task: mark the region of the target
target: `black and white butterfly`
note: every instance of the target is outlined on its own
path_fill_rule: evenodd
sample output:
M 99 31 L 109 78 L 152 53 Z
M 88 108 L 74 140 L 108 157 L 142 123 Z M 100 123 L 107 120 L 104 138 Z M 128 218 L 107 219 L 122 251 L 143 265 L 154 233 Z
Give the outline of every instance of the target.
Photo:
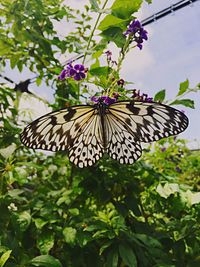
M 173 108 L 163 104 L 153 102 L 129 100 L 116 102 L 111 104 L 107 104 L 100 98 L 97 104 L 91 105 L 78 105 L 52 112 L 37 119 L 27 126 L 21 134 L 21 142 L 28 147 L 35 149 L 41 149 L 53 151 L 68 151 L 70 161 L 81 168 L 91 166 L 106 153 L 112 158 L 123 164 L 133 164 L 142 154 L 141 142 L 147 143 L 158 140 L 162 138 L 178 134 L 186 129 L 188 125 L 188 119 L 185 114 Z

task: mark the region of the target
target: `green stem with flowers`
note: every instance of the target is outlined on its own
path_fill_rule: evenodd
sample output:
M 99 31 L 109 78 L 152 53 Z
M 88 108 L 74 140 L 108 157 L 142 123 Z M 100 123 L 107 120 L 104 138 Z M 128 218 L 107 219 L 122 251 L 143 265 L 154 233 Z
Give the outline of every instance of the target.
M 118 79 L 119 78 L 114 78 L 114 72 L 115 72 L 119 73 L 123 62 L 127 53 L 129 52 L 130 48 L 129 46 L 132 41 L 132 37 L 129 35 L 124 45 L 119 54 L 119 58 L 117 64 L 117 69 L 112 71 L 110 74 L 110 78 L 108 82 L 108 84 L 111 82 L 111 83 L 108 88 L 106 92 L 106 94 L 111 97 L 114 92 L 116 83 Z M 112 80 L 112 83 L 111 81 Z

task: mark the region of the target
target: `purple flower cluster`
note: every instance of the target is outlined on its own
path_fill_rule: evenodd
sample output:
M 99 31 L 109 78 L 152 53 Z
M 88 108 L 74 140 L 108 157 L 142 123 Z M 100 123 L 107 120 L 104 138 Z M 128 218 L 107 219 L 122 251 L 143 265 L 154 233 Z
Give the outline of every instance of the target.
M 97 103 L 101 101 L 107 105 L 108 105 L 112 104 L 116 102 L 116 98 L 112 98 L 107 96 L 103 96 L 97 97 L 98 96 L 93 96 L 90 98 L 92 102 Z
M 108 49 L 105 53 L 107 57 L 107 61 L 112 63 L 112 65 L 117 65 L 117 62 L 114 60 L 112 60 L 112 52 L 109 50 Z
M 75 79 L 73 80 L 79 81 L 85 78 L 86 76 L 87 69 L 81 64 L 77 64 L 73 66 L 70 62 L 62 71 L 58 77 L 59 80 L 63 80 L 67 77 L 72 77 Z
M 142 94 L 141 96 L 140 91 L 140 90 L 133 89 L 133 91 L 132 89 L 133 95 L 130 97 L 133 98 L 135 100 L 141 101 L 152 102 L 153 100 L 153 98 L 152 97 L 148 97 L 148 95 L 146 94 Z
M 132 37 L 132 41 L 135 41 L 137 44 L 137 46 L 141 51 L 142 47 L 143 40 L 147 40 L 148 39 L 147 32 L 142 26 L 140 22 L 137 20 L 133 20 L 129 25 L 127 30 L 124 33 L 125 36 L 130 36 Z

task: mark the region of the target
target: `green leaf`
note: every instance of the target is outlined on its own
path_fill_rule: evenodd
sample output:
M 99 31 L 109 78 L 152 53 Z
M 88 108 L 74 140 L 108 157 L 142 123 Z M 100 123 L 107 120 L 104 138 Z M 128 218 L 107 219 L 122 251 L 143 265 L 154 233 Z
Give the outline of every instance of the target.
M 68 209 L 69 213 L 74 216 L 78 216 L 79 214 L 79 210 L 76 208 L 71 208 L 73 209 Z
M 42 256 L 38 256 L 34 258 L 30 261 L 30 265 L 31 264 L 35 266 L 42 267 L 62 267 L 62 266 L 59 260 L 49 255 L 40 255 Z
M 128 22 L 128 20 L 121 19 L 116 17 L 112 15 L 107 15 L 101 22 L 98 27 L 98 28 L 100 31 L 104 31 L 110 28 L 114 28 L 117 27 L 122 29 L 123 30 L 124 30 Z
M 21 212 L 18 216 L 17 221 L 19 225 L 21 231 L 25 231 L 27 229 L 31 222 L 31 216 L 29 212 L 25 211 L 23 212 Z
M 42 82 L 42 79 L 39 75 L 36 79 L 36 85 L 39 86 L 40 86 Z
M 91 68 L 89 72 L 90 72 L 91 75 L 96 76 L 107 76 L 111 70 L 111 68 L 107 67 L 94 67 L 96 68 Z
M 10 190 L 8 193 L 8 195 L 12 198 L 13 198 L 17 199 L 19 195 L 22 195 L 20 194 L 24 193 L 24 191 L 20 189 L 12 189 L 14 190 Z
M 51 248 L 53 247 L 54 243 L 54 235 L 50 232 L 42 232 L 39 236 L 37 240 L 37 246 L 39 249 L 42 255 L 43 254 L 48 254 Z
M 64 238 L 66 243 L 73 244 L 75 243 L 76 236 L 76 232 L 77 232 L 75 228 L 69 227 L 65 227 L 67 228 L 64 228 L 63 232 Z
M 109 42 L 113 42 L 118 46 L 116 47 L 122 48 L 124 46 L 126 39 L 121 28 L 115 27 L 110 27 L 110 28 L 102 32 L 101 35 L 102 36 Z
M 47 224 L 47 221 L 44 221 L 44 220 L 40 218 L 35 218 L 37 219 L 34 219 L 35 224 L 37 229 L 42 229 L 43 226 Z
M 9 44 L 2 40 L 0 40 L 0 56 L 5 56 L 5 54 L 9 54 L 11 50 L 11 46 Z
M 91 5 L 91 9 L 94 11 L 98 12 L 100 9 L 96 0 L 89 0 Z
M 182 105 L 186 107 L 190 107 L 190 108 L 194 109 L 194 101 L 190 99 L 183 99 L 181 100 L 176 100 L 171 103 L 171 105 Z
M 116 250 L 112 250 L 112 251 L 108 253 L 106 265 L 106 267 L 117 267 L 118 265 L 118 251 Z
M 135 236 L 139 241 L 143 241 L 142 242 L 145 246 L 150 248 L 150 250 L 154 248 L 161 249 L 162 249 L 162 245 L 161 244 L 157 239 L 153 238 L 149 235 L 143 234 L 135 234 Z
M 166 91 L 164 88 L 163 90 L 162 90 L 157 93 L 156 94 L 154 97 L 154 101 L 160 101 L 161 102 L 165 99 Z
M 15 55 L 14 53 L 10 59 L 10 63 L 11 69 L 14 69 L 18 62 L 21 56 L 21 54 L 17 53 L 19 54 L 16 53 Z
M 129 267 L 137 267 L 137 260 L 135 255 L 132 249 L 127 245 L 121 245 L 120 243 L 119 248 L 119 252 L 124 264 L 128 266 Z
M 112 12 L 113 15 L 119 18 L 124 19 L 130 19 L 131 15 L 135 12 L 137 12 L 141 5 L 142 1 L 143 0 L 136 0 L 132 1 L 128 0 L 115 0 L 111 8 Z
M 179 91 L 177 95 L 177 96 L 181 95 L 186 92 L 189 86 L 189 81 L 187 78 L 187 80 L 181 83 L 180 82 Z
M 10 255 L 12 251 L 13 250 L 9 250 L 4 253 L 3 254 L 0 259 L 0 267 L 3 267 L 8 259 L 9 259 Z

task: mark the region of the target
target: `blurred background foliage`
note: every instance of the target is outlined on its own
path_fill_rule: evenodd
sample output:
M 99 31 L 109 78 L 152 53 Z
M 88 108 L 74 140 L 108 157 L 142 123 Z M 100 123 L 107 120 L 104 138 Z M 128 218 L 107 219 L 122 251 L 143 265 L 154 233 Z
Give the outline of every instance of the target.
M 28 89 L 28 84 L 24 87 L 9 88 L 6 80 L 0 84 L 0 244 L 0 267 L 25 267 L 29 266 L 64 267 L 132 267 L 136 266 L 141 267 L 196 267 L 200 265 L 200 155 L 199 151 L 190 151 L 187 146 L 187 141 L 176 138 L 168 138 L 155 143 L 144 149 L 143 157 L 133 165 L 121 165 L 115 161 L 105 157 L 92 167 L 80 169 L 70 164 L 66 152 L 61 152 L 49 155 L 25 148 L 20 142 L 19 137 L 25 119 L 20 118 L 19 100 L 26 93 L 28 98 L 33 96 Z M 88 76 L 94 75 L 94 85 L 104 84 L 106 80 L 105 66 L 100 66 L 99 58 L 105 50 L 108 41 L 112 41 L 119 47 L 123 46 L 124 39 L 120 35 L 130 21 L 132 13 L 138 10 L 142 1 L 126 1 L 127 5 L 122 4 L 123 1 L 116 0 L 111 8 L 111 14 L 106 15 L 100 22 L 101 40 L 97 41 L 90 38 L 91 18 L 89 11 L 97 12 L 97 14 L 107 14 L 107 10 L 101 10 L 98 1 L 90 1 L 91 6 L 85 6 L 85 12 L 72 10 L 60 1 L 48 0 L 13 1 L 5 0 L 0 6 L 0 51 L 2 72 L 8 64 L 13 69 L 17 68 L 21 72 L 28 68 L 35 78 L 31 81 L 39 86 L 42 80 L 48 85 L 56 85 L 55 102 L 51 105 L 54 109 L 80 102 L 80 96 L 84 93 L 88 94 L 88 87 L 71 80 L 64 83 L 56 79 L 62 68 L 57 55 L 74 52 L 78 55 L 84 53 L 90 54 L 95 62 L 90 68 Z M 199 90 L 199 86 L 189 90 L 189 83 L 186 81 L 181 84 L 176 98 L 171 103 L 194 108 L 194 102 L 190 99 L 180 99 L 180 96 L 192 91 Z M 64 38 L 60 38 L 54 28 L 54 21 L 61 21 L 64 19 L 75 26 L 75 31 L 71 32 Z M 159 101 L 165 99 L 165 91 L 161 90 L 154 98 Z

